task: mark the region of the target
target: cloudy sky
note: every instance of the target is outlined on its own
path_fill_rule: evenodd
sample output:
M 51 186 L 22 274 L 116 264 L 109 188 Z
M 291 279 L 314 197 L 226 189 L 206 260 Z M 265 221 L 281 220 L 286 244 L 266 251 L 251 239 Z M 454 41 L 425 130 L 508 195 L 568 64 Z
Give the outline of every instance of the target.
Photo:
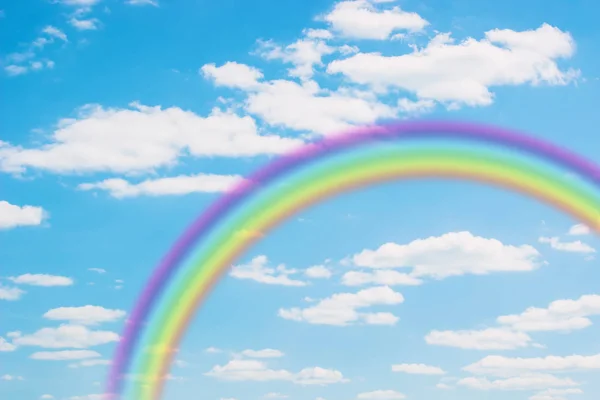
M 353 127 L 385 120 L 430 117 L 478 121 L 525 130 L 597 160 L 600 92 L 597 19 L 600 3 L 593 0 L 478 1 L 474 0 L 287 0 L 24 0 L 1 2 L 0 21 L 0 398 L 14 400 L 56 399 L 97 400 L 125 318 L 154 266 L 190 221 L 243 176 L 302 143 Z M 600 396 L 600 274 L 596 252 L 600 242 L 577 222 L 528 198 L 479 185 L 456 182 L 425 181 L 388 184 L 334 199 L 293 217 L 241 258 L 197 315 L 180 348 L 165 395 L 165 400 L 265 400 L 390 400 L 456 399 L 591 400 Z

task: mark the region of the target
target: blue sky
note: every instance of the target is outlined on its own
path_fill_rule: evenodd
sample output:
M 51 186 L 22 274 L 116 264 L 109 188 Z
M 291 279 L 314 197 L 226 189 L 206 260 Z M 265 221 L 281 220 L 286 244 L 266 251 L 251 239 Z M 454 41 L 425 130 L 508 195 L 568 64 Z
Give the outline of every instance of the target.
M 99 399 L 108 365 L 124 319 L 155 265 L 189 222 L 241 177 L 307 140 L 382 120 L 423 117 L 473 120 L 525 130 L 597 160 L 600 89 L 597 21 L 600 5 L 593 0 L 547 0 L 488 2 L 469 0 L 404 1 L 364 0 L 245 1 L 89 0 L 25 0 L 2 3 L 0 17 L 0 310 L 0 397 L 13 400 L 46 399 Z M 266 399 L 317 400 L 474 399 L 585 400 L 598 398 L 600 292 L 596 253 L 600 242 L 575 221 L 530 199 L 497 189 L 468 183 L 422 181 L 382 185 L 325 202 L 288 221 L 246 254 L 200 310 L 179 351 L 164 399 Z

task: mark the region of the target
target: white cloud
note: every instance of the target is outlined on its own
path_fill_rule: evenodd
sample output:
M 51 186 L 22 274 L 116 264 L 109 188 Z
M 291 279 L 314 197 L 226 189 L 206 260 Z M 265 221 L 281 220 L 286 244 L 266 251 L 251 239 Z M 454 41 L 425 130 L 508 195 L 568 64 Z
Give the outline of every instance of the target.
M 12 381 L 17 380 L 22 381 L 25 379 L 21 376 L 17 376 L 5 374 L 5 375 L 0 376 L 0 379 L 6 381 Z
M 538 242 L 548 244 L 554 249 L 560 251 L 582 253 L 594 253 L 597 251 L 595 249 L 579 240 L 568 242 L 563 242 L 557 237 L 540 237 Z
M 82 31 L 89 30 L 97 30 L 98 28 L 99 20 L 95 18 L 87 19 L 78 19 L 73 17 L 69 21 L 70 24 L 75 28 Z
M 44 210 L 42 207 L 32 206 L 28 205 L 22 206 L 13 205 L 6 201 L 2 200 L 0 203 L 0 229 L 9 229 L 21 226 L 36 226 L 41 224 L 48 214 Z M 0 160 L 1 162 L 2 146 L 2 141 L 0 141 Z
M 17 347 L 11 343 L 7 341 L 2 337 L 0 335 L 0 352 L 11 352 L 15 350 L 16 350 Z
M 113 309 L 109 309 L 98 306 L 85 305 L 87 306 L 75 307 L 62 307 L 49 310 L 43 316 L 44 318 L 52 320 L 60 320 L 67 321 L 71 324 L 76 325 L 96 325 L 101 323 L 112 322 L 122 319 L 126 314 L 125 310 Z
M 445 374 L 445 371 L 439 367 L 422 364 L 396 364 L 392 366 L 392 372 L 401 372 L 409 374 L 436 375 L 441 375 Z
M 246 279 L 253 280 L 260 283 L 275 285 L 292 286 L 305 286 L 306 282 L 292 279 L 288 276 L 298 273 L 296 270 L 289 270 L 282 264 L 275 268 L 271 268 L 267 267 L 268 261 L 267 256 L 261 255 L 252 259 L 248 264 L 233 266 L 230 275 L 235 278 L 240 279 Z
M 274 399 L 272 398 L 278 399 L 282 399 L 287 398 L 290 396 L 281 393 L 273 392 L 269 392 L 271 393 L 267 393 L 264 397 Z
M 0 283 L 0 300 L 14 301 L 20 299 L 21 297 L 25 292 L 22 290 L 18 288 L 2 286 Z
M 481 374 L 503 376 L 519 375 L 520 374 L 534 372 L 562 372 L 592 370 L 596 370 L 600 369 L 600 354 L 588 356 L 577 355 L 563 356 L 551 356 L 533 358 L 507 357 L 494 355 L 488 356 L 463 368 L 465 371 L 476 374 Z
M 114 332 L 106 331 L 97 331 L 91 330 L 85 326 L 77 325 L 69 325 L 65 324 L 55 328 L 43 328 L 30 335 L 24 335 L 13 339 L 13 343 L 20 346 L 36 346 L 46 348 L 67 348 L 84 349 L 90 347 L 118 341 L 120 336 Z
M 331 277 L 332 276 L 332 272 L 326 267 L 322 265 L 316 265 L 310 267 L 305 270 L 305 275 L 310 278 L 317 279 L 327 279 Z
M 110 360 L 100 359 L 88 359 L 90 360 L 85 360 L 74 363 L 69 364 L 70 369 L 71 368 L 77 368 L 86 367 L 101 366 L 110 365 L 111 361 Z
M 54 399 L 54 396 L 53 396 L 49 394 L 44 394 L 39 398 L 42 400 L 50 399 Z
M 127 0 L 126 3 L 130 5 L 135 5 L 140 6 L 145 5 L 149 5 L 157 7 L 159 6 L 159 4 L 157 0 Z
M 176 107 L 165 108 L 144 106 L 138 103 L 132 103 L 129 108 L 106 109 L 98 105 L 88 105 L 80 108 L 77 118 L 61 119 L 48 144 L 32 148 L 24 148 L 0 142 L 0 169 L 9 172 L 21 172 L 28 168 L 38 168 L 60 173 L 109 171 L 114 172 L 147 172 L 159 167 L 174 165 L 179 157 L 187 154 L 197 157 L 207 157 L 211 156 L 232 157 L 252 156 L 283 153 L 301 144 L 301 140 L 269 135 L 259 135 L 255 121 L 249 116 L 241 117 L 231 112 L 214 109 L 208 117 L 202 117 Z
M 437 389 L 445 390 L 449 390 L 453 388 L 454 387 L 450 385 L 442 382 L 439 383 L 435 385 Z
M 571 69 L 564 71 L 557 66 L 557 59 L 570 58 L 575 52 L 575 43 L 570 34 L 544 23 L 538 29 L 519 32 L 506 29 L 502 30 L 498 29 L 486 31 L 484 39 L 478 40 L 469 37 L 456 45 L 449 33 L 440 33 L 430 40 L 427 46 L 421 49 L 414 47 L 411 53 L 401 55 L 385 56 L 379 53 L 360 53 L 348 58 L 332 61 L 326 70 L 332 74 L 340 73 L 356 83 L 369 85 L 378 90 L 397 88 L 416 95 L 419 100 L 434 100 L 455 108 L 460 105 L 479 106 L 491 105 L 494 95 L 490 90 L 491 86 L 499 86 L 528 84 L 566 85 L 579 76 L 579 72 Z
M 405 245 L 393 243 L 387 243 L 374 250 L 364 250 L 352 257 L 353 263 L 358 266 L 376 268 L 387 268 L 412 267 L 411 277 L 432 277 L 438 279 L 467 274 L 484 275 L 492 272 L 523 271 L 530 271 L 536 269 L 540 263 L 538 250 L 529 245 L 513 246 L 504 244 L 496 239 L 488 239 L 474 235 L 469 232 L 451 232 L 441 236 L 415 240 Z
M 403 11 L 399 7 L 395 7 L 385 10 L 379 10 L 368 1 L 364 0 L 339 1 L 330 13 L 320 18 L 329 23 L 334 31 L 343 36 L 360 39 L 366 39 L 383 40 L 388 39 L 393 32 L 400 30 L 405 31 L 416 32 L 421 31 L 429 23 L 416 13 Z
M 72 396 L 67 399 L 71 400 L 108 400 L 107 396 L 103 394 L 88 394 L 90 395 L 76 396 Z
M 201 67 L 200 70 L 204 77 L 213 81 L 216 85 L 234 88 L 246 89 L 256 87 L 259 85 L 259 81 L 263 78 L 262 72 L 256 68 L 235 62 L 227 62 L 218 68 L 214 63 L 207 64 Z
M 398 100 L 398 106 L 400 110 L 408 114 L 418 114 L 425 113 L 431 111 L 435 107 L 435 103 L 433 100 L 427 99 L 416 100 L 414 101 L 406 98 L 402 98 Z
M 564 396 L 574 394 L 583 394 L 582 390 L 578 388 L 558 389 L 551 388 L 535 394 L 528 399 L 531 400 L 565 400 Z
M 297 373 L 293 373 L 286 370 L 277 370 L 269 369 L 264 362 L 256 360 L 235 359 L 230 361 L 224 366 L 216 365 L 208 372 L 205 375 L 228 381 L 289 381 L 303 385 L 320 385 L 345 382 L 347 381 L 339 371 L 317 367 L 306 368 Z
M 391 314 L 387 313 L 359 313 L 359 309 L 366 308 L 377 305 L 396 305 L 404 302 L 404 297 L 387 286 L 380 286 L 362 290 L 356 293 L 340 293 L 332 295 L 331 297 L 320 300 L 316 305 L 303 309 L 299 308 L 283 309 L 279 309 L 279 316 L 286 319 L 314 324 L 346 326 L 363 320 L 366 324 L 394 324 L 399 319 Z
M 422 284 L 423 281 L 408 274 L 399 272 L 394 270 L 376 270 L 367 272 L 363 271 L 350 271 L 345 273 L 342 278 L 342 284 L 348 286 L 360 286 L 372 284 L 392 286 L 401 285 L 414 286 Z
M 561 331 L 566 332 L 585 328 L 593 325 L 588 316 L 596 315 L 600 315 L 600 295 L 584 295 L 575 300 L 569 299 L 563 299 L 554 301 L 549 304 L 547 308 L 542 308 L 530 307 L 520 314 L 508 315 L 498 317 L 497 322 L 503 325 L 507 325 L 514 329 L 522 331 Z
M 106 270 L 101 268 L 88 268 L 89 271 L 95 272 L 101 274 L 107 273 L 106 272 Z
M 547 374 L 524 374 L 524 375 L 502 379 L 490 380 L 484 377 L 469 377 L 461 379 L 456 384 L 463 386 L 473 389 L 484 390 L 540 390 L 557 387 L 571 387 L 580 385 L 570 378 L 561 378 Z
M 94 183 L 85 183 L 78 185 L 78 189 L 83 190 L 91 190 L 98 189 L 108 191 L 112 197 L 118 198 L 135 197 L 145 195 L 151 196 L 174 195 L 181 195 L 193 193 L 215 193 L 227 191 L 242 180 L 241 176 L 233 175 L 198 174 L 194 175 L 180 175 L 175 177 L 171 177 L 155 179 L 148 179 L 138 183 L 131 183 L 124 179 L 116 178 L 108 179 Z
M 12 76 L 17 76 L 22 75 L 28 72 L 28 68 L 23 66 L 11 64 L 4 67 L 4 69 L 7 75 Z
M 76 360 L 96 358 L 101 356 L 98 352 L 89 350 L 66 350 L 62 351 L 55 351 L 39 352 L 33 353 L 30 357 L 31 359 L 40 360 L 65 361 L 66 360 Z
M 223 350 L 214 347 L 210 347 L 204 350 L 208 353 L 221 353 L 222 351 Z
M 583 224 L 576 224 L 572 226 L 571 226 L 569 230 L 568 231 L 568 235 L 578 236 L 582 235 L 586 235 L 590 234 L 591 231 L 589 227 Z
M 284 353 L 278 350 L 273 349 L 269 349 L 255 350 L 248 349 L 241 352 L 242 355 L 247 357 L 254 358 L 274 358 L 283 357 Z
M 405 399 L 406 397 L 404 394 L 393 390 L 377 390 L 375 391 L 359 393 L 357 396 L 358 399 L 369 400 L 394 400 Z
M 329 39 L 333 38 L 333 35 L 328 30 L 324 29 L 305 29 L 303 32 L 304 36 L 314 39 Z
M 73 279 L 68 277 L 44 274 L 32 274 L 28 273 L 15 277 L 9 277 L 8 279 L 17 284 L 22 284 L 26 285 L 47 287 L 60 286 L 70 286 L 74 283 Z
M 60 39 L 61 40 L 67 42 L 68 40 L 67 36 L 63 31 L 53 26 L 49 25 L 45 27 L 44 27 L 42 31 L 44 33 L 51 37 Z
M 271 41 L 259 41 L 259 54 L 264 58 L 268 60 L 282 60 L 283 62 L 293 64 L 294 68 L 288 70 L 289 76 L 306 80 L 310 78 L 314 75 L 314 66 L 323 66 L 322 57 L 334 53 L 336 49 L 327 45 L 324 41 L 313 38 L 303 38 L 283 48 Z
M 440 346 L 455 347 L 464 349 L 485 350 L 507 350 L 525 347 L 532 345 L 530 336 L 525 333 L 513 331 L 508 329 L 496 328 L 489 328 L 481 330 L 465 330 L 453 331 L 449 330 L 443 331 L 434 330 L 427 334 L 425 338 L 427 344 Z

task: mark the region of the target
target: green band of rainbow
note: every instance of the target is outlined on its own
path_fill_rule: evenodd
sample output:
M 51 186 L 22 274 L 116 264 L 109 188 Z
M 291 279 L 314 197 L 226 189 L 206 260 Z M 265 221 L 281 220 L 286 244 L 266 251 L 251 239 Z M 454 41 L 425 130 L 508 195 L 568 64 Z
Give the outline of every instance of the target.
M 219 227 L 189 264 L 178 274 L 151 322 L 155 329 L 145 332 L 142 348 L 164 349 L 164 351 L 139 351 L 132 371 L 141 376 L 132 387 L 132 399 L 157 400 L 161 397 L 164 384 L 174 353 L 194 313 L 211 288 L 228 269 L 249 247 L 270 230 L 294 214 L 314 204 L 341 193 L 382 182 L 404 179 L 438 178 L 470 180 L 499 186 L 528 195 L 565 212 L 596 230 L 600 230 L 600 199 L 595 191 L 578 180 L 557 172 L 542 163 L 507 155 L 488 153 L 479 149 L 393 149 L 345 159 L 327 165 L 321 169 L 313 167 L 256 199 L 247 207 Z M 257 234 L 242 234 L 248 232 Z

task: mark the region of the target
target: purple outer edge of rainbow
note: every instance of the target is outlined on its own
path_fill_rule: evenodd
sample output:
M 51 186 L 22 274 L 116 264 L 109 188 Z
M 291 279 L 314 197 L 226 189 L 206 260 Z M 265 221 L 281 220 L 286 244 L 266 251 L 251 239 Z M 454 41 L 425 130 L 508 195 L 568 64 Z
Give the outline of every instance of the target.
M 600 187 L 600 169 L 593 163 L 567 150 L 537 138 L 499 127 L 467 122 L 427 120 L 423 121 L 397 122 L 356 129 L 341 135 L 337 135 L 303 146 L 299 149 L 277 159 L 253 174 L 214 203 L 191 224 L 175 243 L 154 271 L 138 300 L 131 316 L 127 321 L 124 334 L 116 350 L 108 379 L 107 394 L 112 398 L 119 398 L 122 387 L 121 374 L 126 372 L 131 361 L 131 354 L 138 341 L 141 327 L 145 318 L 149 315 L 155 301 L 183 259 L 196 242 L 204 236 L 216 222 L 245 197 L 261 186 L 296 167 L 307 164 L 324 156 L 371 141 L 404 138 L 444 138 L 448 137 L 469 139 L 482 142 L 490 142 L 532 153 L 578 172 L 585 178 Z

